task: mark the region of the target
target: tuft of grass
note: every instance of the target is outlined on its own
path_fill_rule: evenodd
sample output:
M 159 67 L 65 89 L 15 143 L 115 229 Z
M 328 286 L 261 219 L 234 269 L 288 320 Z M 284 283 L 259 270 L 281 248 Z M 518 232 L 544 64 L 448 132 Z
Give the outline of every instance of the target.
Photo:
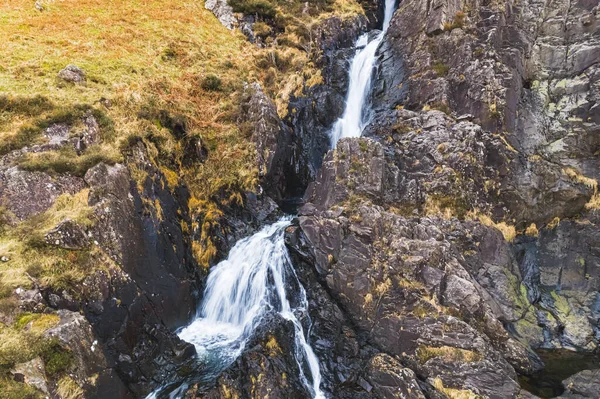
M 599 210 L 600 208 L 600 195 L 598 195 L 597 193 L 593 195 L 585 206 L 586 209 L 589 210 Z
M 208 91 L 219 91 L 223 90 L 223 84 L 221 80 L 218 76 L 211 74 L 205 77 L 202 81 L 201 86 L 203 90 Z
M 87 171 L 94 166 L 102 162 L 111 165 L 123 161 L 122 157 L 113 146 L 96 144 L 90 147 L 81 155 L 77 155 L 74 148 L 70 146 L 66 146 L 57 151 L 50 151 L 38 153 L 27 153 L 20 162 L 20 166 L 25 170 L 32 171 L 40 171 L 52 174 L 68 174 L 83 177 Z
M 477 362 L 483 358 L 479 353 L 472 351 L 448 346 L 436 347 L 422 345 L 417 348 L 417 356 L 422 364 L 433 358 L 440 358 L 445 362 L 449 363 L 454 362 L 464 362 L 468 363 Z
M 458 11 L 455 15 L 452 23 L 448 23 L 448 22 L 444 23 L 444 30 L 447 31 L 451 31 L 451 30 L 464 27 L 466 16 L 465 12 L 461 11 Z
M 475 220 L 479 220 L 479 222 L 486 226 L 495 228 L 503 234 L 504 238 L 507 242 L 512 242 L 515 238 L 517 234 L 515 226 L 510 225 L 503 221 L 498 223 L 494 222 L 488 215 L 481 214 L 476 211 L 468 213 L 467 218 Z
M 567 168 L 562 171 L 570 180 L 576 183 L 584 185 L 589 188 L 593 189 L 595 195 L 597 194 L 598 188 L 598 183 L 596 179 L 586 177 L 579 171 L 573 168 Z
M 437 61 L 433 66 L 433 69 L 438 77 L 446 77 L 449 71 L 449 66 L 441 61 Z
M 449 399 L 481 399 L 482 397 L 469 390 L 464 390 L 445 387 L 441 378 L 437 377 L 433 380 L 433 385 L 436 390 L 440 392 L 444 395 Z
M 59 380 L 57 384 L 57 392 L 59 396 L 63 399 L 83 399 L 84 395 L 84 391 L 70 376 L 65 376 Z
M 539 232 L 536 224 L 535 223 L 531 223 L 527 228 L 525 232 L 525 233 L 527 236 L 536 237 L 539 235 Z

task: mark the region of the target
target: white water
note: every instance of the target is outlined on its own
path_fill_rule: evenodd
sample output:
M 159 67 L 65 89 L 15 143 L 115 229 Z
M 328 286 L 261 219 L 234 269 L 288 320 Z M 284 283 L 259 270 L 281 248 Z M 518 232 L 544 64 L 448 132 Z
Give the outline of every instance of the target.
M 359 37 L 355 46 L 357 49 L 356 53 L 352 61 L 349 73 L 349 84 L 344 113 L 342 117 L 336 121 L 330 134 L 332 148 L 336 147 L 337 143 L 341 138 L 356 137 L 360 137 L 368 121 L 365 111 L 365 102 L 371 90 L 371 78 L 376 59 L 376 53 L 381 43 L 388 28 L 395 9 L 396 0 L 385 0 L 384 18 L 382 30 L 371 42 L 368 43 L 369 33 L 366 33 Z
M 298 281 L 290 260 L 284 241 L 284 230 L 290 223 L 288 219 L 283 219 L 278 222 L 264 228 L 254 235 L 239 241 L 232 249 L 227 259 L 221 262 L 211 270 L 208 278 L 203 301 L 197 318 L 179 333 L 179 337 L 195 346 L 201 362 L 209 365 L 208 375 L 215 377 L 233 363 L 242 352 L 248 339 L 261 322 L 264 314 L 269 310 L 276 310 L 284 318 L 295 325 L 295 357 L 301 372 L 300 379 L 311 392 L 314 399 L 325 399 L 324 393 L 320 390 L 321 376 L 318 360 L 306 339 L 303 327 L 295 314 L 305 314 L 308 309 L 305 291 Z M 159 397 L 180 398 L 188 384 L 184 384 L 170 392 L 165 392 L 165 387 L 146 397 L 152 399 Z M 290 294 L 286 290 L 286 278 L 291 278 L 299 288 L 293 300 L 299 304 L 293 308 L 290 302 Z M 309 371 L 308 377 L 305 371 Z

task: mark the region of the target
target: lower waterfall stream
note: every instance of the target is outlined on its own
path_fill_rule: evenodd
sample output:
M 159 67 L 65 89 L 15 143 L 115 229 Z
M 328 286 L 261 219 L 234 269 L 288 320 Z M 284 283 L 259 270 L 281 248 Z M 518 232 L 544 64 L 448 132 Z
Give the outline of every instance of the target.
M 285 230 L 290 224 L 290 217 L 285 217 L 275 223 L 266 226 L 255 234 L 237 242 L 230 252 L 229 256 L 212 269 L 208 278 L 204 294 L 204 299 L 197 316 L 190 324 L 179 332 L 179 337 L 195 346 L 199 361 L 207 366 L 200 382 L 210 382 L 226 369 L 241 355 L 246 343 L 260 324 L 267 311 L 276 311 L 285 319 L 293 323 L 295 331 L 295 357 L 301 374 L 300 379 L 310 392 L 313 399 L 325 399 L 324 395 L 320 388 L 321 378 L 319 362 L 308 342 L 299 316 L 307 320 L 308 304 L 305 291 L 297 278 L 285 246 L 284 237 Z M 179 399 L 190 383 L 184 383 L 177 387 L 163 387 L 149 395 L 147 399 L 162 398 Z M 297 287 L 296 292 L 289 292 L 287 288 L 288 284 Z

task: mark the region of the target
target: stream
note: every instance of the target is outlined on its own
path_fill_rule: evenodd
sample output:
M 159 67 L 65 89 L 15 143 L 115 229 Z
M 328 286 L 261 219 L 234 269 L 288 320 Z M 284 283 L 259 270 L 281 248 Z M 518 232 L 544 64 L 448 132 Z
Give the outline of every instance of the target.
M 286 249 L 284 239 L 285 228 L 290 225 L 291 216 L 287 216 L 275 223 L 264 227 L 256 234 L 238 241 L 227 258 L 211 269 L 198 314 L 190 324 L 179 331 L 179 337 L 195 346 L 199 362 L 202 366 L 203 374 L 187 381 L 161 387 L 145 398 L 152 399 L 166 398 L 175 399 L 181 398 L 192 382 L 208 386 L 242 354 L 248 341 L 269 311 L 276 311 L 285 319 L 293 323 L 295 332 L 294 336 L 295 358 L 300 371 L 300 379 L 314 399 L 326 399 L 325 395 L 321 389 L 321 373 L 318 359 L 307 338 L 310 330 L 310 319 L 308 315 L 308 303 L 304 289 L 298 280 Z M 349 137 L 359 137 L 369 121 L 369 111 L 366 105 L 371 89 L 371 80 L 379 46 L 390 23 L 395 7 L 396 0 L 386 0 L 383 28 L 375 37 L 368 32 L 360 36 L 355 44 L 356 50 L 350 66 L 348 92 L 343 116 L 335 123 L 330 133 L 331 147 L 335 148 L 338 139 Z M 308 326 L 303 326 L 300 320 L 309 320 Z M 288 287 L 299 287 L 293 293 Z

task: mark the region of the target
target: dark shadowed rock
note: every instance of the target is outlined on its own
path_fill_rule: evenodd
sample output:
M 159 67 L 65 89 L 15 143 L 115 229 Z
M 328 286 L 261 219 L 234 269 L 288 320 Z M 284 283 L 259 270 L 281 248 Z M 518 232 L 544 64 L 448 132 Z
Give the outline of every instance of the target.
M 65 220 L 45 235 L 45 240 L 47 244 L 66 249 L 76 250 L 86 248 L 90 243 L 86 231 L 78 224 L 70 220 Z

